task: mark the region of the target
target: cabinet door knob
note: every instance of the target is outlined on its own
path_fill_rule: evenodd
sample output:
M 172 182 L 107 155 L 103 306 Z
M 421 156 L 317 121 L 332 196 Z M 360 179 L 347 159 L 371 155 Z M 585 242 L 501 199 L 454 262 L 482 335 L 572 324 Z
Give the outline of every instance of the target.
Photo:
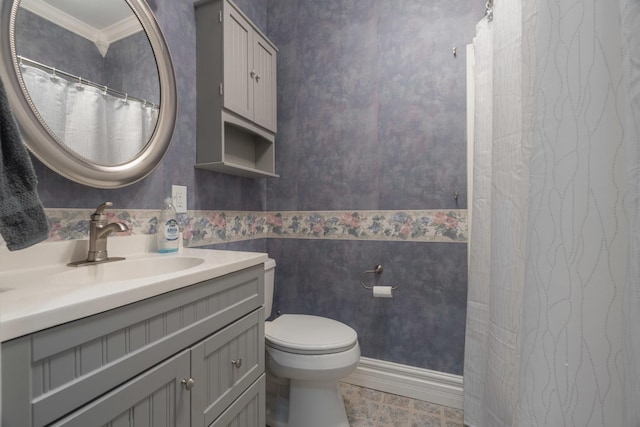
M 253 79 L 254 77 L 255 79 L 256 73 L 253 69 L 250 73 L 250 77 Z
M 190 390 L 194 387 L 195 383 L 195 380 L 192 378 L 188 378 L 190 379 L 182 379 L 181 383 L 185 388 L 186 390 Z
M 258 81 L 259 83 L 259 81 L 261 78 L 262 77 L 258 74 L 257 73 L 255 79 L 257 83 Z
M 240 357 L 239 359 L 233 360 L 231 362 L 234 367 L 239 368 L 240 368 L 242 364 L 242 360 Z

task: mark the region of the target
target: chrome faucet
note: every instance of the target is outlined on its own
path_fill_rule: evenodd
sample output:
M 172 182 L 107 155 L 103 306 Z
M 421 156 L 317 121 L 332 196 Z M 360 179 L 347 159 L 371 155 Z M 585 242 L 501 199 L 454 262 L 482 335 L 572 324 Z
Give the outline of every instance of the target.
M 129 229 L 124 223 L 117 222 L 107 223 L 107 217 L 104 213 L 105 208 L 113 206 L 111 202 L 105 202 L 99 206 L 91 216 L 89 235 L 89 247 L 87 259 L 74 262 L 67 264 L 69 266 L 81 266 L 123 260 L 126 258 L 120 257 L 108 257 L 107 246 L 107 238 L 113 232 L 123 232 Z

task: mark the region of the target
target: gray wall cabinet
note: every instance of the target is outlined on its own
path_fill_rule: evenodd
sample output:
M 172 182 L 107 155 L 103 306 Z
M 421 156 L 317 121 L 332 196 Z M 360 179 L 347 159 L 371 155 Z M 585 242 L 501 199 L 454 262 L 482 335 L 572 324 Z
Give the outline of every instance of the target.
M 195 4 L 196 16 L 197 84 L 197 162 L 196 167 L 249 177 L 275 177 L 275 134 L 277 130 L 277 84 L 276 71 L 277 49 L 230 0 L 201 0 Z
M 235 420 L 249 420 L 247 426 L 264 425 L 264 311 L 263 266 L 259 265 L 132 304 L 2 343 L 2 425 L 7 427 L 76 426 L 164 426 L 187 427 L 227 426 Z
M 250 120 L 266 129 L 275 133 L 277 124 L 276 119 L 276 49 L 230 1 L 226 0 L 223 5 L 223 61 L 224 66 L 223 83 L 223 91 L 224 107 Z

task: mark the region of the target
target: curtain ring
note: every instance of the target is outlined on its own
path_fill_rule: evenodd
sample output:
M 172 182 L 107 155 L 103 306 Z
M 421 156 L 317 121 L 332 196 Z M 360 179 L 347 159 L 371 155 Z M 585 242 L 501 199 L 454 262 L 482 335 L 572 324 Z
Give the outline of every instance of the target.
M 485 7 L 486 7 L 486 14 L 488 21 L 492 21 L 493 19 L 493 0 L 488 0 Z

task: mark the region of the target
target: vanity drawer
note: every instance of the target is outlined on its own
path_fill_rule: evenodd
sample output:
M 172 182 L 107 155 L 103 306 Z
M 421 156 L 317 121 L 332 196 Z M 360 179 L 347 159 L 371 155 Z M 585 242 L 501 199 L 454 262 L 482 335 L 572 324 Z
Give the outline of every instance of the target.
M 152 366 L 187 348 L 262 305 L 264 301 L 263 266 L 259 265 L 244 270 L 180 289 L 145 300 L 7 342 L 2 344 L 2 375 L 3 389 L 11 392 L 3 392 L 2 408 L 3 426 L 44 426 L 114 388 Z

